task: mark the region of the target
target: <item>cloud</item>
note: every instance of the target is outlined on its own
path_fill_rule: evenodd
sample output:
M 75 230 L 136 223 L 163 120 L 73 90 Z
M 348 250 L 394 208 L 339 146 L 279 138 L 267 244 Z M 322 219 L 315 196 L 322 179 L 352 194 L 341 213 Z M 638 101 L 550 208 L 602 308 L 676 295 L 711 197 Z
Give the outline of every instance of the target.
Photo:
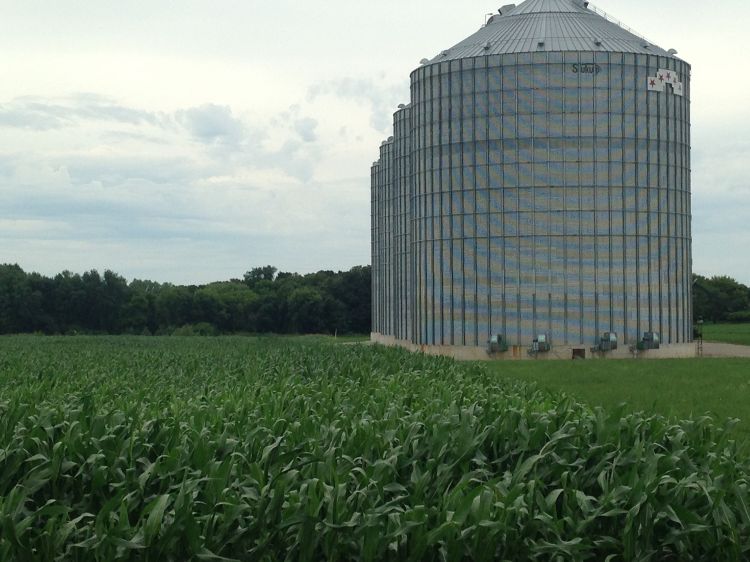
M 273 163 L 292 177 L 306 183 L 313 179 L 316 166 L 320 151 L 315 145 L 310 144 L 310 141 L 301 142 L 296 140 L 288 140 L 277 150 L 267 154 L 266 157 L 268 163 Z
M 370 125 L 379 132 L 385 132 L 392 124 L 392 115 L 399 103 L 403 102 L 404 93 L 409 91 L 403 84 L 384 84 L 382 80 L 375 80 L 367 78 L 356 78 L 348 77 L 341 79 L 319 82 L 309 87 L 307 94 L 307 101 L 312 102 L 323 96 L 335 96 L 342 99 L 350 100 L 368 107 L 370 111 Z
M 367 127 L 372 102 L 342 103 L 335 93 L 315 105 L 302 99 L 280 111 L 262 113 L 223 103 L 201 103 L 164 111 L 148 111 L 116 99 L 87 94 L 60 97 L 16 98 L 0 105 L 0 127 L 13 127 L 12 134 L 0 135 L 0 241 L 0 261 L 18 262 L 26 269 L 51 274 L 61 270 L 115 269 L 123 275 L 181 282 L 201 282 L 237 276 L 254 265 L 272 263 L 285 270 L 308 271 L 323 267 L 344 268 L 369 261 L 369 146 L 352 139 L 358 130 L 377 138 L 381 135 Z M 342 137 L 341 120 L 349 129 Z M 332 114 L 331 107 L 345 108 Z
M 158 153 L 143 154 L 129 154 L 124 151 L 110 154 L 81 154 L 69 155 L 64 158 L 69 173 L 75 184 L 84 184 L 98 182 L 106 186 L 119 184 L 129 180 L 142 180 L 158 184 L 165 184 L 185 182 L 220 169 L 219 165 L 209 160 L 201 162 L 199 158 L 192 159 L 187 151 L 182 155 L 162 155 Z
M 204 104 L 167 113 L 153 113 L 120 104 L 108 98 L 91 94 L 78 94 L 64 98 L 18 98 L 0 106 L 0 126 L 24 128 L 28 132 L 27 145 L 0 141 L 0 178 L 12 183 L 21 181 L 13 172 L 14 166 L 65 168 L 76 185 L 97 181 L 105 185 L 114 185 L 130 179 L 141 179 L 158 184 L 198 181 L 216 175 L 226 175 L 245 168 L 277 170 L 281 174 L 304 183 L 312 180 L 321 152 L 318 120 L 306 114 L 296 105 L 275 115 L 250 120 L 237 114 L 228 105 Z M 44 139 L 47 146 L 38 143 L 37 139 Z M 66 132 L 75 127 L 79 132 Z
M 238 118 L 234 116 L 230 107 L 211 104 L 205 104 L 200 106 L 177 112 L 176 117 L 179 122 L 184 125 L 194 138 L 199 141 L 207 144 L 220 143 L 236 145 L 243 139 L 246 133 L 246 128 Z
M 191 264 L 217 263 L 220 254 L 223 272 L 240 254 L 248 259 L 234 275 L 257 263 L 273 263 L 297 271 L 294 255 L 303 245 L 309 255 L 318 244 L 336 244 L 330 225 L 343 221 L 314 180 L 326 141 L 321 135 L 319 121 L 298 105 L 269 116 L 240 115 L 228 105 L 204 104 L 165 113 L 151 113 L 97 96 L 72 96 L 62 100 L 37 98 L 5 103 L 6 126 L 11 114 L 25 124 L 25 132 L 0 138 L 0 239 L 7 239 L 0 260 L 22 263 L 25 268 L 51 273 L 61 269 L 113 268 L 132 274 L 166 280 L 163 274 L 145 271 L 140 259 L 158 269 L 158 253 L 183 256 L 183 271 L 170 279 L 188 282 L 204 280 Z M 37 124 L 24 122 L 24 110 L 40 118 Z M 367 249 L 364 239 L 344 245 Z M 352 264 L 367 260 L 365 250 Z M 226 273 L 210 274 L 221 279 Z
M 10 241 L 2 250 L 2 261 L 20 262 L 26 270 L 40 270 L 50 274 L 63 269 L 83 270 L 113 268 L 125 275 L 193 283 L 237 276 L 254 265 L 271 262 L 287 270 L 314 270 L 324 266 L 344 267 L 367 261 L 368 230 L 360 227 L 368 221 L 366 207 L 369 196 L 356 179 L 334 184 L 304 184 L 247 171 L 212 180 L 161 184 L 132 179 L 106 186 L 97 182 L 48 188 L 45 178 L 55 170 L 49 170 L 34 177 L 27 177 L 23 188 L 11 193 L 0 185 L 0 238 Z
M 304 142 L 314 142 L 317 138 L 316 129 L 318 125 L 318 121 L 312 118 L 302 118 L 294 121 L 294 127 L 297 132 Z
M 750 283 L 750 253 L 741 250 L 741 243 L 750 239 L 750 183 L 747 173 L 747 163 L 750 159 L 750 144 L 746 132 L 750 124 L 748 117 L 738 113 L 731 121 L 715 120 L 698 120 L 692 131 L 693 152 L 692 163 L 692 218 L 694 270 L 698 273 L 709 275 L 727 274 L 744 283 Z
M 747 163 L 750 158 L 750 140 L 748 140 L 746 131 L 750 128 L 750 119 L 744 121 L 740 120 L 734 123 L 719 123 L 709 128 L 694 128 L 692 137 L 694 143 L 700 143 L 694 146 L 692 164 L 693 172 L 693 184 L 697 192 L 705 192 L 715 195 L 718 189 L 723 192 L 742 191 L 746 194 L 750 188 L 750 182 L 747 172 Z
M 92 94 L 76 94 L 71 96 L 60 98 L 20 97 L 4 104 L 0 104 L 0 127 L 20 128 L 30 130 L 43 131 L 78 125 L 82 121 L 98 121 L 137 125 L 146 123 L 154 125 L 159 121 L 159 116 L 156 114 L 120 105 L 108 98 Z

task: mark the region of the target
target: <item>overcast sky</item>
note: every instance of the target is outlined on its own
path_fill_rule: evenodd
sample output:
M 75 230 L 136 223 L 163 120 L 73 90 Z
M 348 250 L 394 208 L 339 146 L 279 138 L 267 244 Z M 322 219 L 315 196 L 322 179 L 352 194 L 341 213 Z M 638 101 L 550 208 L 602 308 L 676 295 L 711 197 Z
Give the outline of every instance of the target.
M 260 0 L 224 1 L 0 0 L 0 262 L 19 263 L 25 270 L 51 274 L 64 270 L 112 269 L 130 278 L 194 284 L 237 277 L 252 267 L 271 263 L 286 271 L 307 272 L 369 263 L 369 169 L 381 140 L 390 135 L 392 111 L 409 97 L 409 74 L 422 58 L 434 56 L 475 31 L 504 2 L 383 0 L 379 2 Z M 746 57 L 750 3 L 737 0 L 702 2 L 690 0 L 600 0 L 597 5 L 664 48 L 675 48 L 692 66 L 692 135 L 694 271 L 703 274 L 727 274 L 750 284 L 750 183 L 747 172 L 750 159 L 750 86 Z

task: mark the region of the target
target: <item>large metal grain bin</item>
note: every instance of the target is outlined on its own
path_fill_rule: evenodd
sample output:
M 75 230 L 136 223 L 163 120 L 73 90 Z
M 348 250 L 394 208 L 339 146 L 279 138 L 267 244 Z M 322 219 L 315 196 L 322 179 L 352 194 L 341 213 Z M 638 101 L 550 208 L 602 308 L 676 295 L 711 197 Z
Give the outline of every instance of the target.
M 506 6 L 475 34 L 426 62 L 411 74 L 410 157 L 412 290 L 407 304 L 414 329 L 410 335 L 399 329 L 400 321 L 386 322 L 382 334 L 429 346 L 484 346 L 490 335 L 502 334 L 511 345 L 528 345 L 536 334 L 549 334 L 554 345 L 592 345 L 605 331 L 621 334 L 624 343 L 635 343 L 644 332 L 658 332 L 665 344 L 691 341 L 691 289 L 689 64 L 603 16 L 586 2 L 574 0 L 528 0 L 518 6 Z M 395 255 L 375 266 L 377 286 L 387 279 L 392 284 L 376 288 L 383 310 L 393 311 L 409 281 L 393 271 Z M 397 139 L 410 133 L 397 119 Z
M 411 339 L 410 321 L 411 323 L 409 301 L 411 297 L 410 271 L 411 241 L 411 183 L 412 179 L 411 166 L 411 110 L 409 106 L 401 106 L 394 115 L 393 168 L 393 189 L 392 193 L 393 225 L 393 272 L 394 282 L 393 295 L 394 335 L 397 340 L 407 341 Z
M 372 211 L 372 236 L 373 240 L 372 255 L 373 277 L 373 333 L 394 335 L 394 283 L 395 239 L 393 194 L 394 190 L 393 136 L 381 144 L 379 160 L 371 168 L 371 188 L 373 204 Z
M 380 220 L 379 161 L 375 161 L 371 168 L 371 273 L 372 277 L 371 306 L 371 311 L 372 333 L 384 334 L 381 323 L 380 312 L 381 303 L 383 299 L 381 295 L 380 236 Z

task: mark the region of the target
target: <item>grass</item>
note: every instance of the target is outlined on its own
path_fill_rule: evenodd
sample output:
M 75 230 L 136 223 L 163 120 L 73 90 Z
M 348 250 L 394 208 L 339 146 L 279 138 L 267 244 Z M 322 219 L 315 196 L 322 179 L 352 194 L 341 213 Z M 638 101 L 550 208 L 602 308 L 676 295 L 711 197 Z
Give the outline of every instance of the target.
M 554 560 L 747 560 L 750 552 L 750 459 L 739 451 L 733 427 L 702 417 L 676 424 L 662 416 L 594 409 L 563 394 L 517 380 L 521 369 L 541 370 L 541 363 L 517 364 L 515 376 L 501 377 L 484 366 L 376 346 L 342 345 L 322 338 L 92 338 L 0 337 L 0 560 L 29 561 L 133 560 L 163 562 L 187 560 L 252 561 L 298 560 L 513 561 Z M 626 380 L 632 366 L 604 362 L 595 364 Z M 679 362 L 670 380 L 679 385 Z M 543 366 L 549 371 L 568 365 L 559 363 Z
M 742 324 L 704 324 L 703 328 L 704 340 L 711 341 L 736 344 L 741 345 L 750 345 L 750 323 Z
M 675 418 L 683 418 L 711 413 L 718 419 L 740 418 L 739 430 L 750 439 L 750 359 L 718 359 L 706 358 L 644 361 L 631 360 L 579 361 L 494 362 L 487 365 L 490 370 L 503 378 L 537 383 L 546 389 L 565 392 L 588 404 L 613 409 L 624 403 L 628 411 L 642 410 Z

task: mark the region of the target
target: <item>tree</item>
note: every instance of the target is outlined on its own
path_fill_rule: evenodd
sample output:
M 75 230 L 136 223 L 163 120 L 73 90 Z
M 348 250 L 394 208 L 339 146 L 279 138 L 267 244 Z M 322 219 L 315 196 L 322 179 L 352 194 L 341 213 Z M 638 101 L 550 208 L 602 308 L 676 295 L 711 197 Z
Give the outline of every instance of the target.
M 178 286 L 137 279 L 129 283 L 121 276 L 108 269 L 103 274 L 93 270 L 80 274 L 64 271 L 52 278 L 35 273 L 27 274 L 17 265 L 0 265 L 0 333 L 42 331 L 46 333 L 171 333 L 177 328 L 205 323 L 215 327 L 221 333 L 249 332 L 300 333 L 325 332 L 369 332 L 370 325 L 371 270 L 369 266 L 353 268 L 347 272 L 324 270 L 304 275 L 279 271 L 272 265 L 252 268 L 243 278 L 200 286 Z
M 355 333 L 369 333 L 371 326 L 371 266 L 357 266 L 347 272 L 339 273 L 332 288 L 333 295 L 345 306 L 348 323 L 348 331 Z
M 89 304 L 88 297 L 85 290 L 81 276 L 66 270 L 54 277 L 54 289 L 52 313 L 57 320 L 59 330 L 64 333 L 83 330 Z
M 155 310 L 157 323 L 159 331 L 170 331 L 175 328 L 191 323 L 193 320 L 193 300 L 191 290 L 187 287 L 170 285 L 165 287 L 157 296 L 155 302 Z
M 200 290 L 211 294 L 221 306 L 222 313 L 221 320 L 216 326 L 223 332 L 255 331 L 255 325 L 254 310 L 259 296 L 242 282 L 234 282 L 223 282 L 210 284 Z
M 729 315 L 736 312 L 747 310 L 750 306 L 750 300 L 747 287 L 739 283 L 731 277 L 725 276 L 715 276 L 711 278 L 711 284 L 716 292 L 716 300 L 714 304 L 714 317 L 718 320 L 727 320 Z
M 295 288 L 288 298 L 288 303 L 291 331 L 297 333 L 319 333 L 323 331 L 326 323 L 323 304 L 325 299 L 322 294 L 318 289 L 309 286 L 303 287 Z
M 132 291 L 130 298 L 126 305 L 122 308 L 120 324 L 122 330 L 129 333 L 139 334 L 147 330 L 153 333 L 153 300 L 149 298 L 148 294 L 144 292 Z
M 750 290 L 746 286 L 727 276 L 715 276 L 708 278 L 698 275 L 693 275 L 693 294 L 694 314 L 695 318 L 702 318 L 716 322 L 729 320 L 730 315 L 750 309 Z
M 273 266 L 268 265 L 263 267 L 257 267 L 252 269 L 244 275 L 244 282 L 251 288 L 260 281 L 266 281 L 273 282 L 278 270 Z
M 30 331 L 33 323 L 31 317 L 32 295 L 25 272 L 16 264 L 12 265 L 6 264 L 0 266 L 0 333 L 12 333 Z
M 106 270 L 102 279 L 102 300 L 100 310 L 100 326 L 102 330 L 108 333 L 120 333 L 122 329 L 122 325 L 123 311 L 130 299 L 130 292 L 126 279 L 110 270 Z

